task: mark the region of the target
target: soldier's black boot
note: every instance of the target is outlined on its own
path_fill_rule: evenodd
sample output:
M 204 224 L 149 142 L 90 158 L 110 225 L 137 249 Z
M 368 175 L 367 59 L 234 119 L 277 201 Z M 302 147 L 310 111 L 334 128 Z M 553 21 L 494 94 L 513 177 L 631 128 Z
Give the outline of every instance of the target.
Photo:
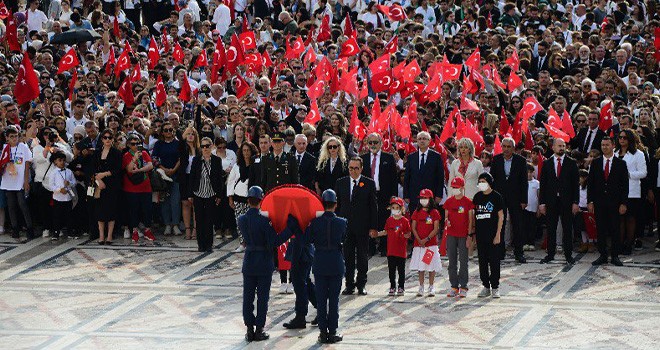
M 283 324 L 284 327 L 288 329 L 305 329 L 306 327 L 306 321 L 304 316 L 302 316 L 296 315 L 292 320 L 288 322 Z
M 265 333 L 262 327 L 257 327 L 255 331 L 254 337 L 254 341 L 261 341 L 269 339 L 269 334 Z
M 324 344 L 328 343 L 328 333 L 324 331 L 321 331 L 318 338 L 318 342 L 322 344 Z
M 254 327 L 250 326 L 247 327 L 247 332 L 245 336 L 246 341 L 250 342 L 254 341 L 255 337 Z
M 327 343 L 329 343 L 331 344 L 339 342 L 343 340 L 343 336 L 339 334 L 336 334 L 336 332 L 332 332 L 327 335 Z

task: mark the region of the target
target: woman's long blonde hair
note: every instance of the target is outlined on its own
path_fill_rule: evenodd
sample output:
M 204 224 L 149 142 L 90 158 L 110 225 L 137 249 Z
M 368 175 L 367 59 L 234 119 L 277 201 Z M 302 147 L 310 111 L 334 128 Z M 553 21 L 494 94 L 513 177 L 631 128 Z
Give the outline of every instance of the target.
M 316 169 L 321 172 L 330 158 L 330 155 L 327 147 L 329 142 L 335 141 L 339 145 L 338 152 L 338 157 L 342 164 L 345 164 L 347 159 L 345 148 L 342 141 L 338 138 L 334 136 L 331 136 L 323 142 L 320 152 L 318 161 Z

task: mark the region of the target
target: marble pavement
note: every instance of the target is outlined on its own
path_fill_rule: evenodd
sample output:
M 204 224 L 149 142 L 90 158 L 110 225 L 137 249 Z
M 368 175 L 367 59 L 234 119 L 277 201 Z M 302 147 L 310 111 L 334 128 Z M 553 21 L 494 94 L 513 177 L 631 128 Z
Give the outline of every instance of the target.
M 237 241 L 217 241 L 214 253 L 198 253 L 194 242 L 177 237 L 159 237 L 155 243 L 134 246 L 120 238 L 112 247 L 101 247 L 86 239 L 51 242 L 42 238 L 23 244 L 16 243 L 8 235 L 0 235 L 0 349 L 275 349 L 304 349 L 321 347 L 316 341 L 318 330 L 287 331 L 280 325 L 293 315 L 294 295 L 278 295 L 279 276 L 274 274 L 267 328 L 272 338 L 268 342 L 248 344 L 243 340 L 244 329 L 241 314 L 241 253 L 233 253 Z M 385 258 L 373 257 L 369 263 L 368 296 L 341 297 L 340 302 L 340 330 L 346 339 L 333 348 L 360 349 L 430 348 L 479 349 L 495 348 L 542 349 L 658 349 L 660 342 L 660 253 L 647 249 L 624 258 L 625 267 L 604 266 L 591 267 L 596 253 L 577 255 L 577 265 L 566 267 L 559 258 L 556 264 L 540 265 L 541 251 L 530 253 L 532 263 L 519 265 L 508 259 L 502 264 L 502 299 L 477 299 L 479 287 L 477 260 L 470 260 L 470 295 L 464 300 L 450 299 L 441 294 L 434 297 L 415 297 L 417 275 L 407 274 L 407 296 L 389 297 L 385 294 L 389 286 Z M 436 290 L 445 293 L 448 283 L 445 270 L 436 281 Z M 653 242 L 649 239 L 644 246 L 651 247 Z

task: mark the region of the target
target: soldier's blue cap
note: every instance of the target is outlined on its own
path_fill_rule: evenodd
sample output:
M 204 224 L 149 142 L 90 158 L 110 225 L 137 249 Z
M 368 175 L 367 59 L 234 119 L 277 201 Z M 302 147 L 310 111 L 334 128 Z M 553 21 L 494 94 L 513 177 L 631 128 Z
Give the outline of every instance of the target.
M 264 195 L 263 189 L 261 187 L 257 186 L 253 186 L 248 189 L 248 197 L 251 198 L 255 198 L 260 200 L 263 199 Z
M 326 189 L 322 194 L 322 201 L 325 202 L 336 203 L 337 201 L 337 196 L 334 190 L 330 189 Z

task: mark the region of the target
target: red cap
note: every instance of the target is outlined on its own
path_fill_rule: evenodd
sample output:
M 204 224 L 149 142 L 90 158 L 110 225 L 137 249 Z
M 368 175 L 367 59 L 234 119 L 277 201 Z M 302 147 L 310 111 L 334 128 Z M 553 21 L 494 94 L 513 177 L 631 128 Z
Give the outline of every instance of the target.
M 389 204 L 396 204 L 400 206 L 400 207 L 404 207 L 404 202 L 402 198 L 396 197 L 392 197 Z
M 451 185 L 451 187 L 454 188 L 461 188 L 465 186 L 465 182 L 463 178 L 461 177 L 456 177 L 452 180 Z
M 433 192 L 429 189 L 424 189 L 420 191 L 419 198 L 432 198 L 434 197 Z

